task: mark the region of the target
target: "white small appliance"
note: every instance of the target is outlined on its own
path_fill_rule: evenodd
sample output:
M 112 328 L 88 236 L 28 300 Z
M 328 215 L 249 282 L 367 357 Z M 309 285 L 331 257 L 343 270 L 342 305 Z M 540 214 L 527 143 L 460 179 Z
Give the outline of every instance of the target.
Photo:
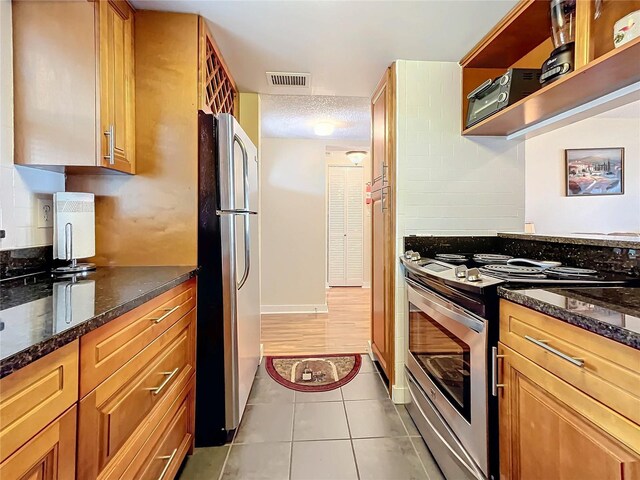
M 54 194 L 54 209 L 53 258 L 69 261 L 69 265 L 56 268 L 52 271 L 57 274 L 76 274 L 95 269 L 95 265 L 91 263 L 79 263 L 78 259 L 95 256 L 95 199 L 94 194 L 77 192 L 59 192 Z

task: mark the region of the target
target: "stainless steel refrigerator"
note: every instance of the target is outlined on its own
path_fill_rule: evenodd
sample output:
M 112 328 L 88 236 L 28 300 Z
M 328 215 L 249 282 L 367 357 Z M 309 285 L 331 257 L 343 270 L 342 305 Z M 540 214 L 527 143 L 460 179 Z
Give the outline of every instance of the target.
M 211 115 L 199 111 L 199 161 L 198 284 L 196 408 L 196 446 L 206 446 L 224 443 L 239 425 L 260 360 L 260 289 L 259 278 L 258 157 L 256 148 L 233 116 L 227 114 Z

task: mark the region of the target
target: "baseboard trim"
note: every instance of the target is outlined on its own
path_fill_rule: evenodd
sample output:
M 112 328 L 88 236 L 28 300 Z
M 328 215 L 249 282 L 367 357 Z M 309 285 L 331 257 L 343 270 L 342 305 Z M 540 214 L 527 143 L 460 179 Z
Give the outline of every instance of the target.
M 392 388 L 391 397 L 392 401 L 396 404 L 402 404 L 409 403 L 408 400 L 409 396 L 408 391 L 406 387 L 401 387 L 394 385 Z
M 261 305 L 261 314 L 273 314 L 296 313 L 312 314 L 317 313 L 328 313 L 328 307 L 326 303 L 325 304 L 309 305 Z

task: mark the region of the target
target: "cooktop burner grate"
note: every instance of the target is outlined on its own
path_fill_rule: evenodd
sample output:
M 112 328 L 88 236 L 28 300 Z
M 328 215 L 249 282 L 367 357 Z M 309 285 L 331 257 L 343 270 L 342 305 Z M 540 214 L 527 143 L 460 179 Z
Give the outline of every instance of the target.
M 513 257 L 507 255 L 495 254 L 476 254 L 472 257 L 476 262 L 486 264 L 504 264 L 509 260 L 513 258 Z
M 466 261 L 467 257 L 463 255 L 455 254 L 437 254 L 435 255 L 436 259 L 446 261 Z
M 561 275 L 588 275 L 590 276 L 599 274 L 596 270 L 579 268 L 571 267 L 552 267 L 554 268 L 547 269 L 545 273 L 549 273 Z
M 526 275 L 536 275 L 542 273 L 544 269 L 540 268 L 523 266 L 511 265 L 491 264 L 483 267 L 482 268 L 487 271 L 505 274 Z

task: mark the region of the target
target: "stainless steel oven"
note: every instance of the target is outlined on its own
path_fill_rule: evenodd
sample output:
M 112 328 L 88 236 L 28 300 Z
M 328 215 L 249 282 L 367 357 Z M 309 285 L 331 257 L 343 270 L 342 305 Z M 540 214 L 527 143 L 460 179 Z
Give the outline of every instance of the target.
M 487 369 L 488 335 L 489 322 L 419 283 L 407 278 L 406 283 L 408 295 L 409 317 L 409 348 L 406 367 L 411 402 L 407 407 L 446 477 L 452 479 L 482 479 L 489 478 L 488 446 L 489 442 Z

